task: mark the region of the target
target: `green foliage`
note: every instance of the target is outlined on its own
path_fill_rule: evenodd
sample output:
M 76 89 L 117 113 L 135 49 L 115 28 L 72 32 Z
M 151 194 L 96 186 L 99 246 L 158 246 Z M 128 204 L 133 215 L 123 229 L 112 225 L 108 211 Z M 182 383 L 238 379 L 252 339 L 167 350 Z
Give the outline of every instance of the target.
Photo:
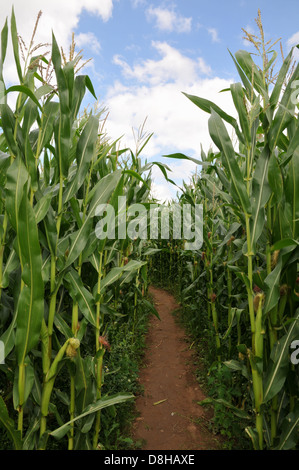
M 181 204 L 203 204 L 203 247 L 192 252 L 182 248 L 173 261 L 172 255 L 175 251 L 176 240 L 163 247 L 167 254 L 164 258 L 155 255 L 151 263 L 154 279 L 162 283 L 163 279 L 170 279 L 169 285 L 176 286 L 183 308 L 183 315 L 195 337 L 205 342 L 208 353 L 210 398 L 215 406 L 215 424 L 227 435 L 234 435 L 226 412 L 243 414 L 244 403 L 238 403 L 237 398 L 243 397 L 251 420 L 246 426 L 245 431 L 255 449 L 298 448 L 298 375 L 290 359 L 290 346 L 293 339 L 298 338 L 298 237 L 298 175 L 295 171 L 298 159 L 298 106 L 291 93 L 299 76 L 299 65 L 291 68 L 292 52 L 285 58 L 279 71 L 274 76 L 273 69 L 277 55 L 272 45 L 265 44 L 260 12 L 257 21 L 260 32 L 260 40 L 248 33 L 248 38 L 255 46 L 262 64 L 261 68 L 248 51 L 240 50 L 232 57 L 241 81 L 222 91 L 231 93 L 238 120 L 204 98 L 184 94 L 200 110 L 209 114 L 208 127 L 211 138 L 216 147 L 215 151 L 201 152 L 201 168 L 188 185 L 184 182 L 182 194 L 178 195 Z M 175 153 L 166 157 L 189 159 L 184 155 Z M 233 377 L 230 384 L 227 376 L 230 372 Z
M 207 399 L 200 403 L 206 405 L 210 403 L 213 405 L 214 414 L 210 424 L 212 431 L 220 434 L 225 437 L 224 447 L 232 449 L 249 449 L 250 446 L 244 432 L 246 426 L 254 421 L 253 417 L 250 413 L 250 407 L 247 405 L 251 398 L 248 396 L 247 383 L 244 379 L 240 380 L 236 374 L 233 374 L 224 366 L 213 365 L 209 370 L 209 374 L 207 378 L 207 388 L 209 392 L 209 396 L 212 400 Z
M 143 307 L 143 315 L 140 315 L 140 320 L 133 334 L 133 322 L 122 319 L 118 322 L 112 323 L 107 330 L 107 334 L 111 343 L 111 350 L 108 356 L 105 356 L 104 367 L 103 390 L 108 390 L 112 393 L 116 393 L 119 390 L 126 390 L 135 395 L 141 393 L 141 387 L 138 380 L 140 363 L 144 353 L 145 344 L 144 337 L 147 331 L 147 322 L 151 311 Z M 130 426 L 135 416 L 134 409 L 134 403 L 129 401 L 123 405 L 114 407 L 114 411 L 112 414 L 110 409 L 105 410 L 102 419 L 102 443 L 105 448 L 122 450 L 131 449 L 134 444 L 130 437 Z
M 4 343 L 5 364 L 0 366 L 1 383 L 7 383 L 7 390 L 0 397 L 0 421 L 11 441 L 11 447 L 26 449 L 97 449 L 103 445 L 115 447 L 113 430 L 121 429 L 115 413 L 132 401 L 136 380 L 138 347 L 134 344 L 144 325 L 144 312 L 148 312 L 147 287 L 147 264 L 149 257 L 143 254 L 146 248 L 140 241 L 133 244 L 129 238 L 113 240 L 109 238 L 99 239 L 96 234 L 98 205 L 110 203 L 119 218 L 118 196 L 127 196 L 125 214 L 131 204 L 148 202 L 151 183 L 151 164 L 141 165 L 140 153 L 151 136 L 139 134 L 136 155 L 130 149 L 117 149 L 117 142 L 110 142 L 103 129 L 103 111 L 81 112 L 82 101 L 87 91 L 96 98 L 90 77 L 76 73 L 77 58 L 71 51 L 68 62 L 61 53 L 53 33 L 50 62 L 45 56 L 32 57 L 32 41 L 23 70 L 21 65 L 16 20 L 12 10 L 10 33 L 16 66 L 20 83 L 7 89 L 4 82 L 5 60 L 9 32 L 6 20 L 1 36 L 0 82 L 4 95 L 0 109 L 0 340 Z M 7 103 L 7 94 L 18 92 L 14 110 Z M 105 375 L 105 368 L 118 368 L 117 375 Z M 109 415 L 114 419 L 109 431 L 105 421 Z M 120 345 L 113 343 L 111 354 L 107 334 Z M 47 68 L 47 77 L 43 76 L 44 64 Z M 0 445 L 7 447 L 5 438 Z M 159 164 L 165 175 L 167 170 Z

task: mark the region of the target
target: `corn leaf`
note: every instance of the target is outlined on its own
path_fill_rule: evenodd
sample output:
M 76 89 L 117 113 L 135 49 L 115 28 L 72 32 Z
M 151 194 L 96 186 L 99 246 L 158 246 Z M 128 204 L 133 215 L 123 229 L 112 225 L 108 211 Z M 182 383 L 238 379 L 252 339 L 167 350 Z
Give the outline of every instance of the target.
M 14 426 L 14 421 L 10 418 L 4 401 L 2 397 L 0 395 L 0 423 L 6 430 L 9 437 L 13 443 L 14 445 L 15 450 L 21 450 L 22 448 L 22 442 L 21 435 L 20 431 L 17 431 Z
M 72 81 L 67 73 L 68 69 L 65 70 L 61 68 L 61 58 L 60 53 L 54 34 L 52 36 L 52 58 L 58 86 L 60 113 L 54 124 L 54 132 L 56 149 L 55 156 L 56 157 L 59 170 L 60 177 L 68 177 L 69 159 L 69 152 L 71 133 L 71 127 L 72 123 L 71 114 L 71 105 L 70 100 L 72 92 Z
M 299 166 L 299 147 L 294 151 L 293 157 L 290 161 L 286 180 L 285 185 L 285 193 L 286 203 L 290 209 L 290 216 L 289 220 L 292 232 L 292 238 L 298 241 L 299 237 L 299 174 L 298 170 Z
M 253 253 L 255 253 L 256 245 L 265 224 L 265 219 L 264 208 L 271 194 L 271 189 L 268 182 L 269 151 L 266 146 L 258 159 L 254 173 L 252 184 L 252 195 L 251 199 L 252 215 L 250 222 L 251 242 L 251 249 Z
M 246 141 L 247 146 L 250 146 L 251 141 L 250 126 L 248 118 L 247 110 L 244 103 L 245 98 L 245 94 L 243 89 L 241 83 L 235 83 L 231 84 L 230 88 L 234 104 L 236 109 L 238 113 L 240 123 L 242 132 L 245 138 L 245 143 Z
M 94 305 L 95 304 L 94 299 L 92 295 L 84 286 L 80 277 L 77 272 L 72 268 L 69 272 L 67 272 L 64 278 L 69 287 L 69 292 L 72 297 L 79 305 L 81 311 L 90 324 L 96 327 L 96 315 Z
M 8 32 L 8 24 L 7 17 L 3 28 L 1 32 L 1 48 L 0 67 L 0 81 L 3 81 L 3 65 L 5 60 L 7 48 Z
M 236 159 L 232 143 L 230 139 L 227 131 L 219 115 L 212 109 L 209 121 L 209 128 L 210 134 L 214 142 L 222 153 L 223 163 L 229 174 L 232 186 L 232 194 L 235 200 L 241 204 L 244 213 L 251 214 L 251 207 L 242 175 Z
M 251 55 L 248 51 L 242 50 L 238 50 L 235 54 L 236 61 L 244 72 L 246 76 L 250 83 L 252 83 L 252 74 L 253 76 L 253 85 L 257 92 L 265 96 L 264 84 L 261 71 L 259 70 L 257 66 L 254 62 Z
M 18 217 L 19 209 L 23 195 L 24 191 L 25 184 L 28 179 L 28 174 L 25 166 L 20 157 L 17 157 L 9 168 L 7 172 L 7 178 L 5 190 L 6 194 L 6 208 L 9 218 L 11 224 L 14 228 L 17 233 L 18 229 L 19 222 Z
M 279 393 L 285 382 L 289 367 L 290 366 L 289 355 L 290 344 L 294 339 L 299 337 L 299 309 L 297 309 L 294 319 L 290 325 L 287 334 L 277 341 L 271 352 L 269 365 L 266 373 L 264 387 L 264 403 L 266 403 Z
M 270 105 L 273 110 L 274 110 L 277 105 L 280 95 L 281 91 L 286 79 L 286 76 L 290 67 L 292 60 L 293 50 L 291 50 L 288 55 L 285 59 L 282 66 L 280 70 L 270 97 Z
M 77 144 L 76 155 L 77 162 L 77 166 L 75 175 L 73 179 L 67 186 L 64 193 L 63 197 L 63 201 L 64 205 L 68 200 L 69 201 L 82 185 L 84 181 L 86 175 L 88 171 L 90 162 L 94 154 L 97 137 L 99 121 L 95 116 L 91 116 L 88 120 L 81 135 Z
M 280 202 L 283 195 L 283 178 L 280 166 L 274 153 L 272 153 L 270 157 L 268 169 L 268 181 L 272 191 L 273 197 L 271 201 L 272 206 L 279 203 Z
M 297 445 L 298 441 L 299 419 L 299 404 L 297 403 L 293 411 L 286 416 L 282 425 L 282 431 L 279 443 L 276 450 L 288 450 L 292 449 Z
M 25 358 L 29 351 L 37 345 L 39 338 L 44 311 L 44 287 L 42 275 L 42 263 L 37 226 L 33 210 L 27 198 L 26 192 L 24 194 L 20 206 L 18 217 L 18 230 L 17 234 L 22 262 L 22 278 L 24 285 L 19 297 L 17 307 L 16 349 L 18 364 L 24 363 Z
M 118 395 L 114 395 L 110 397 L 105 397 L 99 400 L 95 403 L 87 407 L 83 413 L 71 420 L 66 423 L 62 426 L 51 432 L 50 435 L 60 440 L 68 431 L 70 427 L 69 425 L 74 422 L 90 414 L 111 406 L 121 403 L 134 398 L 134 396 L 130 394 L 120 394 Z
M 71 236 L 71 244 L 68 257 L 66 262 L 65 267 L 66 268 L 72 264 L 76 260 L 80 254 L 84 249 L 86 245 L 91 227 L 92 217 L 94 217 L 95 212 L 98 205 L 103 204 L 108 202 L 108 200 L 117 184 L 121 176 L 121 171 L 118 170 L 113 173 L 108 175 L 100 180 L 96 185 L 93 197 L 90 203 L 86 218 L 80 229 Z
M 14 10 L 14 8 L 12 8 L 11 21 L 11 34 L 13 47 L 13 51 L 15 60 L 16 67 L 20 82 L 23 83 L 22 71 L 21 68 L 19 54 L 19 49 L 18 36 L 16 22 Z
M 283 95 L 281 99 L 279 107 L 271 124 L 269 132 L 269 145 L 271 152 L 278 145 L 280 136 L 284 130 L 293 119 L 293 115 L 295 108 L 295 103 L 292 95 L 294 91 L 294 88 L 292 88 L 292 83 L 299 78 L 299 73 L 299 64 L 298 64 L 292 75 L 291 79 L 289 80 Z

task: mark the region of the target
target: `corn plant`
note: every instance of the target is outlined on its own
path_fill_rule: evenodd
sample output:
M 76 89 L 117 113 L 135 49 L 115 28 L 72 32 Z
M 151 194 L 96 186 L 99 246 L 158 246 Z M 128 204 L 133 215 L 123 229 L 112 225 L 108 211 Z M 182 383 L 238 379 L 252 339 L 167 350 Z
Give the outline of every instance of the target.
M 121 240 L 96 235 L 98 206 L 109 203 L 118 218 L 122 210 L 126 214 L 129 204 L 147 202 L 151 181 L 150 173 L 144 179 L 141 174 L 151 169 L 152 164 L 141 165 L 140 154 L 150 135 L 134 153 L 128 149 L 119 149 L 118 142 L 110 142 L 104 131 L 104 111 L 82 112 L 81 107 L 86 91 L 96 98 L 89 76 L 78 74 L 78 56 L 74 52 L 74 42 L 68 61 L 59 48 L 53 32 L 50 59 L 43 55 L 29 55 L 22 70 L 15 15 L 12 10 L 10 32 L 19 84 L 6 89 L 4 67 L 9 31 L 7 19 L 1 33 L 0 83 L 1 87 L 0 185 L 0 310 L 1 324 L 0 337 L 5 349 L 5 364 L 0 366 L 8 381 L 13 383 L 12 402 L 0 396 L 0 420 L 17 449 L 45 449 L 52 438 L 62 439 L 66 436 L 68 449 L 101 449 L 101 410 L 133 399 L 133 395 L 121 390 L 114 395 L 101 391 L 104 380 L 103 359 L 110 346 L 106 333 L 109 322 L 120 317 L 119 291 L 125 286 L 136 295 L 143 287 L 146 279 L 144 268 L 149 258 L 142 259 L 141 250 L 132 250 L 132 240 Z M 17 93 L 14 112 L 7 103 L 7 96 L 13 92 Z M 119 196 L 127 196 L 127 207 L 118 207 Z M 68 392 L 56 386 L 62 376 L 68 387 Z M 138 295 L 135 306 L 129 313 L 137 320 Z M 129 152 L 129 158 L 124 162 L 121 157 Z
M 251 385 L 252 408 L 255 416 L 255 425 L 245 428 L 255 449 L 272 448 L 283 449 L 295 446 L 299 419 L 298 409 L 298 376 L 289 358 L 289 348 L 292 340 L 298 337 L 298 262 L 298 174 L 295 170 L 298 166 L 298 122 L 294 92 L 299 75 L 299 65 L 292 66 L 292 51 L 284 58 L 278 73 L 274 75 L 274 65 L 278 55 L 274 47 L 276 43 L 265 43 L 260 11 L 256 21 L 260 32 L 260 39 L 247 33 L 247 39 L 254 44 L 261 61 L 260 67 L 248 51 L 240 50 L 232 57 L 241 81 L 232 84 L 226 92 L 230 92 L 234 103 L 237 119 L 206 99 L 184 93 L 192 103 L 210 115 L 208 122 L 210 136 L 218 151 L 206 157 L 202 151 L 202 171 L 191 187 L 184 191 L 182 197 L 190 199 L 190 191 L 195 194 L 196 200 L 203 203 L 205 210 L 204 246 L 202 252 L 207 283 L 207 314 L 212 316 L 217 350 L 220 351 L 221 342 L 232 334 L 233 326 L 237 325 L 237 360 L 230 355 L 224 363 L 233 371 L 239 370 Z M 227 321 L 228 330 L 219 335 L 218 324 L 219 316 L 214 303 L 223 294 L 223 287 L 217 283 L 219 292 L 215 292 L 213 274 L 221 262 L 226 277 Z M 246 298 L 234 289 L 233 278 L 245 288 Z M 242 330 L 246 317 L 250 330 L 250 340 Z M 233 143 L 228 131 L 229 125 L 238 144 Z M 167 157 L 190 158 L 180 154 L 172 154 Z M 232 341 L 227 349 L 232 354 Z

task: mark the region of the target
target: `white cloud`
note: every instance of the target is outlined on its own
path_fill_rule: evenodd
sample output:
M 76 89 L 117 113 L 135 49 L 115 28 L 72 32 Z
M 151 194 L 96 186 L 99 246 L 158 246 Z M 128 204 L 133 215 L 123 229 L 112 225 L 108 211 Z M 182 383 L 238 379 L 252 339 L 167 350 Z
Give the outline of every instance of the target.
M 218 31 L 214 28 L 208 28 L 208 32 L 211 36 L 212 40 L 212 42 L 220 42 L 220 40 L 218 35 Z
M 105 22 L 111 18 L 113 9 L 113 0 L 85 0 L 84 4 L 81 0 L 64 1 L 58 0 L 26 0 L 25 4 L 23 0 L 1 2 L 1 16 L 3 24 L 6 16 L 10 25 L 12 5 L 14 6 L 18 32 L 22 37 L 27 45 L 29 44 L 37 15 L 41 9 L 42 13 L 35 39 L 35 44 L 52 42 L 52 31 L 53 29 L 58 44 L 67 50 L 71 42 L 71 34 L 78 26 L 80 15 L 84 9 L 98 16 Z M 11 45 L 11 41 L 9 40 L 8 52 L 4 70 L 5 74 L 4 78 L 7 83 L 16 80 L 16 74 Z M 94 47 L 96 42 L 93 42 Z
M 183 16 L 177 13 L 173 10 L 168 9 L 159 7 L 153 8 L 152 6 L 147 9 L 147 15 L 149 20 L 154 19 L 156 22 L 156 27 L 161 30 L 171 32 L 173 31 L 181 33 L 186 32 L 190 32 L 191 28 L 192 18 L 183 17 Z
M 183 55 L 182 53 L 165 42 L 152 41 L 152 46 L 163 58 L 156 60 L 148 59 L 143 62 L 132 67 L 120 56 L 114 56 L 114 63 L 120 66 L 125 77 L 127 78 L 136 80 L 142 83 L 149 83 L 150 85 L 154 85 L 171 82 L 176 83 L 193 83 L 199 75 L 208 75 L 212 72 L 210 66 L 206 64 L 203 58 L 199 57 L 197 61 Z
M 287 45 L 290 49 L 298 44 L 299 44 L 299 31 L 295 33 L 287 40 Z M 293 56 L 295 60 L 299 60 L 299 49 L 294 47 Z
M 212 73 L 212 69 L 211 68 L 205 61 L 202 57 L 199 57 L 198 60 L 198 65 L 201 72 L 205 75 L 210 75 Z
M 287 40 L 287 43 L 290 48 L 291 47 L 296 45 L 299 44 L 299 31 L 295 33 Z
M 131 0 L 131 1 L 133 8 L 137 8 L 139 6 L 146 4 L 146 0 Z
M 94 34 L 95 33 L 89 32 L 87 33 L 80 33 L 80 34 L 76 36 L 75 40 L 76 44 L 79 48 L 83 48 L 87 46 L 90 50 L 96 54 L 100 54 L 99 53 L 101 49 L 101 46 L 98 40 Z
M 160 183 L 158 183 L 154 181 L 152 184 L 151 189 L 151 193 L 153 197 L 161 203 L 170 201 L 175 198 L 176 194 L 172 189 L 170 185 L 168 185 L 164 182 Z
M 166 43 L 151 43 L 162 55 L 162 59 L 141 61 L 133 66 L 120 57 L 115 57 L 115 63 L 120 66 L 124 79 L 111 85 L 105 101 L 109 114 L 107 122 L 107 131 L 111 138 L 116 139 L 123 135 L 121 142 L 123 147 L 135 148 L 132 129 L 140 126 L 147 116 L 146 131 L 155 133 L 141 154 L 150 161 L 156 160 L 164 154 L 179 152 L 200 159 L 200 144 L 206 152 L 211 145 L 211 140 L 208 130 L 208 114 L 198 108 L 182 94 L 182 91 L 192 95 L 203 97 L 214 102 L 228 113 L 235 116 L 235 112 L 230 93 L 219 93 L 223 88 L 228 88 L 232 81 L 216 77 L 205 76 L 204 71 L 210 70 L 209 66 L 199 59 L 193 59 L 183 54 Z M 187 161 L 163 159 L 164 163 L 168 165 L 175 171 L 168 176 L 175 181 L 188 180 L 191 171 L 195 169 L 195 165 Z M 156 180 L 160 171 L 156 170 L 154 174 L 156 185 L 164 187 L 163 178 Z M 131 81 L 126 85 L 128 77 Z

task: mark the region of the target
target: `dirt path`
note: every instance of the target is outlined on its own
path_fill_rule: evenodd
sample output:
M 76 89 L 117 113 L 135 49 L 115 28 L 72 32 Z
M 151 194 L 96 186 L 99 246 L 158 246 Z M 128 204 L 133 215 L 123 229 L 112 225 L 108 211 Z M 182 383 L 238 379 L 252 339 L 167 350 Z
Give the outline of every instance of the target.
M 154 298 L 155 306 L 159 313 L 161 322 L 156 317 L 152 317 L 147 338 L 147 349 L 144 362 L 145 366 L 140 372 L 140 382 L 144 388 L 144 395 L 136 398 L 136 405 L 139 416 L 136 420 L 133 427 L 133 439 L 145 442 L 141 449 L 148 450 L 191 450 L 218 449 L 219 445 L 214 435 L 210 433 L 203 424 L 209 419 L 206 409 L 196 403 L 205 398 L 194 375 L 195 370 L 193 353 L 182 329 L 175 321 L 174 317 L 171 313 L 178 307 L 170 294 L 163 290 L 151 287 L 150 292 Z

